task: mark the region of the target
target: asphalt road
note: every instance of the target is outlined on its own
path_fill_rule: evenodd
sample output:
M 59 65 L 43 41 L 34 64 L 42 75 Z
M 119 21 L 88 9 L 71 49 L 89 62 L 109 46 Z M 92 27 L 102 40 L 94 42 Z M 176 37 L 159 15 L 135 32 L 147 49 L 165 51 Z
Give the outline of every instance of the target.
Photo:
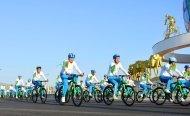
M 55 102 L 54 98 L 50 95 L 46 104 L 41 104 L 41 102 L 35 103 L 25 101 L 21 101 L 13 99 L 0 99 L 0 116 L 64 116 L 62 115 L 69 116 L 120 116 L 149 116 L 147 115 L 154 116 L 190 116 L 190 106 L 185 107 L 177 105 L 167 102 L 163 105 L 162 106 L 158 106 L 147 101 L 142 103 L 136 103 L 131 107 L 125 106 L 122 101 L 118 101 L 114 102 L 111 106 L 108 106 L 103 103 L 96 103 L 93 101 L 88 102 L 90 103 L 84 103 L 80 106 L 82 107 L 77 107 L 73 106 L 72 102 L 69 103 L 63 106 L 61 106 Z

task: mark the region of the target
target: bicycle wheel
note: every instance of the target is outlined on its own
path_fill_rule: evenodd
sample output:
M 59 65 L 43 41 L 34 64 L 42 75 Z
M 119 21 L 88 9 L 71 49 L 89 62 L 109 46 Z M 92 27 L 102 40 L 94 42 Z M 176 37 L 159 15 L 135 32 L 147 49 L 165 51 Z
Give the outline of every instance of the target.
M 124 105 L 131 106 L 134 104 L 135 100 L 135 92 L 133 88 L 131 86 L 127 85 L 123 85 L 121 99 L 122 97 L 122 101 L 126 104 Z
M 183 87 L 182 88 L 182 89 L 177 91 L 177 99 L 181 106 L 189 106 L 190 104 L 190 88 L 185 86 Z M 183 99 L 183 100 L 182 101 L 182 99 Z
M 173 101 L 174 104 L 179 104 L 178 100 L 179 101 L 181 101 L 176 99 L 178 99 L 177 94 L 177 90 L 174 90 L 171 95 L 171 97 Z
M 69 103 L 70 99 L 71 95 L 70 97 L 69 91 L 66 92 L 65 103 Z
M 83 99 L 85 102 L 89 102 L 90 100 L 91 99 L 89 95 L 89 91 L 87 90 L 86 89 L 83 93 Z
M 58 94 L 58 100 L 60 105 L 64 105 L 66 103 L 64 103 L 60 100 L 62 99 L 63 87 L 60 87 Z
M 32 99 L 33 103 L 36 103 L 38 99 L 38 95 L 37 90 L 33 89 L 32 94 Z
M 80 85 L 75 85 L 75 88 L 73 89 L 71 97 L 74 105 L 76 106 L 80 106 L 82 104 L 83 96 L 83 91 Z
M 149 94 L 149 99 L 151 103 L 155 103 L 153 102 L 153 98 L 152 93 L 153 95 L 152 89 Z
M 32 99 L 32 90 L 28 90 L 28 94 L 27 95 L 26 100 L 29 101 Z
M 143 97 L 144 96 L 142 91 L 138 91 L 136 96 L 137 96 L 136 99 L 138 103 L 140 103 L 143 102 L 144 97 Z M 142 96 L 143 95 L 143 96 Z
M 103 100 L 106 105 L 111 105 L 112 104 L 114 100 L 113 96 L 114 94 L 113 87 L 112 86 L 108 86 L 104 89 L 103 94 Z
M 152 96 L 153 100 L 154 103 L 158 105 L 163 105 L 165 103 L 166 99 L 166 95 L 163 88 L 161 87 L 157 87 L 159 88 L 156 88 L 153 92 Z
M 20 95 L 19 93 L 19 99 L 22 101 L 24 97 L 24 93 L 21 91 L 19 91 Z
M 98 103 L 102 102 L 102 92 L 100 90 L 96 90 L 94 94 L 95 101 Z
M 54 93 L 55 100 L 58 104 L 59 101 L 58 97 L 59 91 L 59 90 L 56 90 L 55 95 Z
M 47 99 L 47 92 L 45 88 L 41 88 L 40 94 L 40 98 L 42 103 L 45 103 Z

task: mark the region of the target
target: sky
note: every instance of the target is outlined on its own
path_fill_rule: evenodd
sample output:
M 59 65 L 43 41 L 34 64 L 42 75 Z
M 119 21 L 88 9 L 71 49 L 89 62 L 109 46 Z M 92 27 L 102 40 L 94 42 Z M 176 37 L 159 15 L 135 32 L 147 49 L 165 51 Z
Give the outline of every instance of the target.
M 25 81 L 32 77 L 36 67 L 40 65 L 49 80 L 51 85 L 55 85 L 55 80 L 61 69 L 60 65 L 67 57 L 68 53 L 72 52 L 72 53 L 76 54 L 76 61 L 79 67 L 86 75 L 89 74 L 91 69 L 96 69 L 98 79 L 102 78 L 104 74 L 107 74 L 109 64 L 111 63 L 113 54 L 120 54 L 122 65 L 127 69 L 129 65 L 138 60 L 147 60 L 152 53 L 152 46 L 158 42 L 164 39 L 164 33 L 166 26 L 164 25 L 165 15 L 170 14 L 176 18 L 176 24 L 180 29 L 180 33 L 186 33 L 183 17 L 183 0 L 102 0 L 26 0 L 5 0 L 0 2 L 0 70 L 0 82 L 10 83 L 14 83 L 18 75 L 22 75 Z M 179 51 L 181 52 L 189 53 L 187 49 Z

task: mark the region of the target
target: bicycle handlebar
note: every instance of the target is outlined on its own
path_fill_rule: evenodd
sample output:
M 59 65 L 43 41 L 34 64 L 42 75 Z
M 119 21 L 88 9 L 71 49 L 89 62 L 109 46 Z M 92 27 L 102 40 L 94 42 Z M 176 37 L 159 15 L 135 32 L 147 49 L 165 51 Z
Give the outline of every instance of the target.
M 42 80 L 38 81 L 34 81 L 37 82 L 48 82 L 48 80 L 40 81 Z
M 71 74 L 68 76 L 71 76 L 76 77 L 84 75 L 84 72 L 82 75 L 80 74 Z
M 116 75 L 119 77 L 129 77 L 131 75 Z

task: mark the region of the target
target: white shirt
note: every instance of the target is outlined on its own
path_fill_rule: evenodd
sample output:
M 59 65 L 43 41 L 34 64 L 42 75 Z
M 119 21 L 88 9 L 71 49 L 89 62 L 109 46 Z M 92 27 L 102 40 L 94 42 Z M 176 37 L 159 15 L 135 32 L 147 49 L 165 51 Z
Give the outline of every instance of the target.
M 102 81 L 101 79 L 101 85 L 105 86 L 109 85 L 108 84 L 107 80 L 103 79 Z
M 184 77 L 185 78 L 180 78 L 180 80 L 190 80 L 190 76 L 186 76 L 184 75 L 186 72 L 187 71 L 183 71 L 182 73 Z
M 1 90 L 5 90 L 5 86 L 1 86 Z
M 23 80 L 21 78 L 20 81 L 18 77 L 16 80 L 16 86 L 23 86 L 24 84 Z
M 114 62 L 110 64 L 108 72 L 108 76 L 114 76 L 119 75 L 119 71 L 120 69 L 127 75 L 129 75 L 127 71 L 125 70 L 121 64 L 121 63 L 116 64 L 116 62 L 115 64 Z
M 81 83 L 80 81 L 79 85 L 83 88 L 85 87 L 84 83 Z
M 48 80 L 47 79 L 43 72 L 42 71 L 39 73 L 36 72 L 38 71 L 35 71 L 33 77 L 34 81 L 40 81 L 40 80 L 42 76 L 44 80 Z
M 145 78 L 143 75 L 140 79 L 140 84 L 148 84 L 146 83 L 151 84 L 153 84 L 149 79 L 147 80 L 148 77 Z
M 161 69 L 160 76 L 173 76 L 174 74 L 173 75 L 174 72 L 178 74 L 178 76 L 183 76 L 183 75 L 177 68 L 173 71 L 174 70 L 170 70 L 170 64 L 168 63 L 164 65 Z
M 12 85 L 11 87 L 10 85 L 9 90 L 15 91 L 15 89 Z
M 137 86 L 135 85 L 133 80 L 127 79 L 127 83 L 128 81 L 127 85 L 129 85 L 133 87 L 133 86 Z
M 94 76 L 91 74 L 89 74 L 86 78 L 86 80 L 84 81 L 92 83 L 94 82 L 94 79 L 97 83 L 98 81 L 95 75 Z
M 72 74 L 74 70 L 74 69 L 80 74 L 82 74 L 82 72 L 78 67 L 76 62 L 74 60 L 73 63 L 71 63 L 67 60 L 66 59 L 63 63 L 63 68 L 62 66 L 61 74 Z
M 57 83 L 62 83 L 62 80 L 59 76 L 57 79 Z
M 33 83 L 30 81 L 31 82 L 26 82 L 26 87 L 33 87 Z

